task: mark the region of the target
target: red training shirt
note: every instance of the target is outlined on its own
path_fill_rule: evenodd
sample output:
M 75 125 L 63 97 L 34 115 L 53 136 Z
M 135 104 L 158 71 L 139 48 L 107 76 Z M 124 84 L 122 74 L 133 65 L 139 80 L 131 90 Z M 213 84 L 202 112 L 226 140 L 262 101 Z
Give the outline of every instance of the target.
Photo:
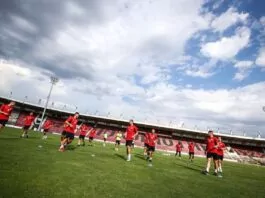
M 28 115 L 28 117 L 27 115 L 24 121 L 24 126 L 31 126 L 33 122 L 35 119 L 36 118 L 32 115 Z
M 77 125 L 78 119 L 77 119 L 72 116 L 71 116 L 64 122 L 68 122 L 73 126 L 70 126 L 66 124 L 65 123 L 64 130 L 65 131 L 71 133 L 75 133 L 75 132 Z
M 80 135 L 85 136 L 87 134 L 89 127 L 87 125 L 83 124 L 80 128 Z
M 46 120 L 43 126 L 43 130 L 44 128 L 46 130 L 51 128 L 53 123 L 51 122 L 53 121 L 47 120 Z
M 225 148 L 225 144 L 222 142 L 218 142 L 218 147 L 216 151 L 217 155 L 222 156 L 224 155 L 224 150 L 223 149 Z
M 138 129 L 135 125 L 131 125 L 127 127 L 126 134 L 126 140 L 133 140 L 134 139 L 134 135 L 137 133 Z
M 153 133 L 148 133 L 148 137 L 147 135 L 148 139 L 148 145 L 150 146 L 155 147 L 155 142 L 158 138 L 157 134 Z
M 3 104 L 2 106 L 1 104 L 0 111 L 1 111 L 8 114 L 9 115 L 6 115 L 2 113 L 0 113 L 0 120 L 4 120 L 7 121 L 8 120 L 11 113 L 13 109 L 13 107 L 8 105 L 9 104 Z
M 93 139 L 96 135 L 96 129 L 92 129 L 92 130 L 89 135 L 89 137 L 93 137 Z
M 182 148 L 181 144 L 177 143 L 179 144 L 176 144 L 176 150 L 177 152 L 181 152 Z
M 195 147 L 194 143 L 190 143 L 188 146 L 189 151 L 190 153 L 194 153 L 195 149 Z
M 206 152 L 209 153 L 216 153 L 216 148 L 214 148 L 217 144 L 217 138 L 215 137 L 208 137 L 206 140 Z

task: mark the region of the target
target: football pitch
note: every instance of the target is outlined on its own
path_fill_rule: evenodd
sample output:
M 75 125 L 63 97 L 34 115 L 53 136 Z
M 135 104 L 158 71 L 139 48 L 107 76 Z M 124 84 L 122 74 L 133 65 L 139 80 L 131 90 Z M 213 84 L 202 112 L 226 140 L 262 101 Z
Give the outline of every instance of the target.
M 188 164 L 186 155 L 181 160 L 172 156 L 166 156 L 159 152 L 155 153 L 153 166 L 149 167 L 142 154 L 142 149 L 135 149 L 131 163 L 124 160 L 125 149 L 122 145 L 119 151 L 115 151 L 113 144 L 108 144 L 105 148 L 98 141 L 94 146 L 76 147 L 77 139 L 72 143 L 72 147 L 64 153 L 58 152 L 59 142 L 59 136 L 55 135 L 50 135 L 47 140 L 41 140 L 41 133 L 31 132 L 28 139 L 23 139 L 19 138 L 21 131 L 16 129 L 5 128 L 0 134 L 0 197 L 25 197 L 29 198 L 46 197 L 75 197 L 106 198 L 110 197 L 119 198 L 174 198 L 178 197 L 189 198 L 200 198 L 204 197 L 209 198 L 251 198 L 261 198 L 265 197 L 265 168 L 255 166 L 224 162 L 224 178 L 219 178 L 212 175 L 205 176 L 200 173 L 203 168 L 206 160 L 202 158 L 196 158 L 194 164 Z

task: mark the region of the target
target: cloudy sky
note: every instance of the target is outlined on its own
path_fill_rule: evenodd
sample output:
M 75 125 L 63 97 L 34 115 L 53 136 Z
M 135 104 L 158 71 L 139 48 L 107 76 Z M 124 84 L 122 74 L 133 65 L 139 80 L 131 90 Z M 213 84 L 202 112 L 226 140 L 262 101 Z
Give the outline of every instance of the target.
M 55 87 L 52 98 L 59 109 L 66 103 L 68 109 L 74 111 L 76 105 L 79 111 L 94 114 L 97 110 L 99 115 L 107 115 L 109 111 L 112 117 L 119 118 L 122 113 L 124 119 L 135 118 L 136 121 L 144 121 L 168 125 L 171 120 L 174 126 L 184 123 L 185 127 L 194 128 L 196 124 L 199 129 L 205 130 L 209 127 L 226 133 L 231 129 L 237 134 L 242 134 L 243 129 L 250 135 L 256 135 L 259 130 L 265 137 L 265 112 L 261 111 L 265 103 L 265 6 L 263 1 L 253 0 L 238 1 L 224 0 L 215 1 L 205 0 L 89 0 L 26 0 L 22 1 L 10 0 L 2 0 L 0 8 L 0 94 L 7 95 L 12 91 L 14 98 L 23 99 L 26 95 L 30 101 L 37 102 L 39 98 L 45 98 L 49 89 L 49 76 L 56 75 L 61 79 Z

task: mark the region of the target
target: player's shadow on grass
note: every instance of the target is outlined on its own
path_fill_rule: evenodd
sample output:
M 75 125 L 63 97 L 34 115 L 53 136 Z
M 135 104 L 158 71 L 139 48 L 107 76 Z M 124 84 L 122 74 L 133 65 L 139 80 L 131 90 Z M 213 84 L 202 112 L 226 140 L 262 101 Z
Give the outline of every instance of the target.
M 189 163 L 183 164 L 181 164 L 177 163 L 176 165 L 182 168 L 188 169 L 198 173 L 201 174 L 202 169 L 197 168 L 195 168 L 199 166 L 194 167 L 194 165 Z
M 16 137 L 0 137 L 0 141 L 3 140 L 12 140 L 12 141 L 16 140 L 20 140 L 22 138 Z
M 77 147 L 72 145 L 68 145 L 67 148 L 68 151 L 74 151 Z
M 135 157 L 141 159 L 141 160 L 145 160 L 144 156 L 140 154 L 136 153 L 138 154 L 135 154 Z
M 124 160 L 125 160 L 125 157 L 123 155 L 115 153 L 115 157 L 116 156 Z

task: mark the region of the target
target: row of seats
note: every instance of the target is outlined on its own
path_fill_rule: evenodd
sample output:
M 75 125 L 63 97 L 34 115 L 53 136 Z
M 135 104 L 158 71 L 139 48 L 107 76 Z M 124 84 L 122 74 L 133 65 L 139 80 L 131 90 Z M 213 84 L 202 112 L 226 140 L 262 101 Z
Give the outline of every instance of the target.
M 180 141 L 182 145 L 182 151 L 186 153 L 188 153 L 188 146 L 189 142 L 181 140 L 174 140 L 170 138 L 160 136 L 158 139 L 157 145 L 157 149 L 168 151 L 175 151 L 175 145 Z M 238 155 L 243 156 L 256 157 L 261 158 L 265 158 L 265 153 L 252 150 L 250 150 L 243 148 L 233 147 L 233 152 L 236 152 Z M 113 142 L 115 142 L 116 131 L 107 129 L 105 128 L 97 128 L 96 139 L 102 140 L 104 132 L 108 132 L 108 141 Z M 53 125 L 50 131 L 56 133 L 61 133 L 63 130 L 63 120 L 52 119 Z M 205 145 L 206 144 L 198 143 L 195 140 L 195 154 L 198 155 L 204 155 Z M 144 137 L 143 133 L 142 133 L 137 136 L 137 137 L 135 141 L 135 145 L 139 146 L 143 146 L 144 142 Z M 18 118 L 16 124 L 18 126 L 23 126 L 24 120 L 24 119 L 27 114 L 25 114 L 21 113 Z M 225 157 L 229 158 L 230 155 L 226 154 L 225 153 Z M 125 139 L 120 142 L 125 143 Z M 76 135 L 80 135 L 78 133 L 78 131 Z

